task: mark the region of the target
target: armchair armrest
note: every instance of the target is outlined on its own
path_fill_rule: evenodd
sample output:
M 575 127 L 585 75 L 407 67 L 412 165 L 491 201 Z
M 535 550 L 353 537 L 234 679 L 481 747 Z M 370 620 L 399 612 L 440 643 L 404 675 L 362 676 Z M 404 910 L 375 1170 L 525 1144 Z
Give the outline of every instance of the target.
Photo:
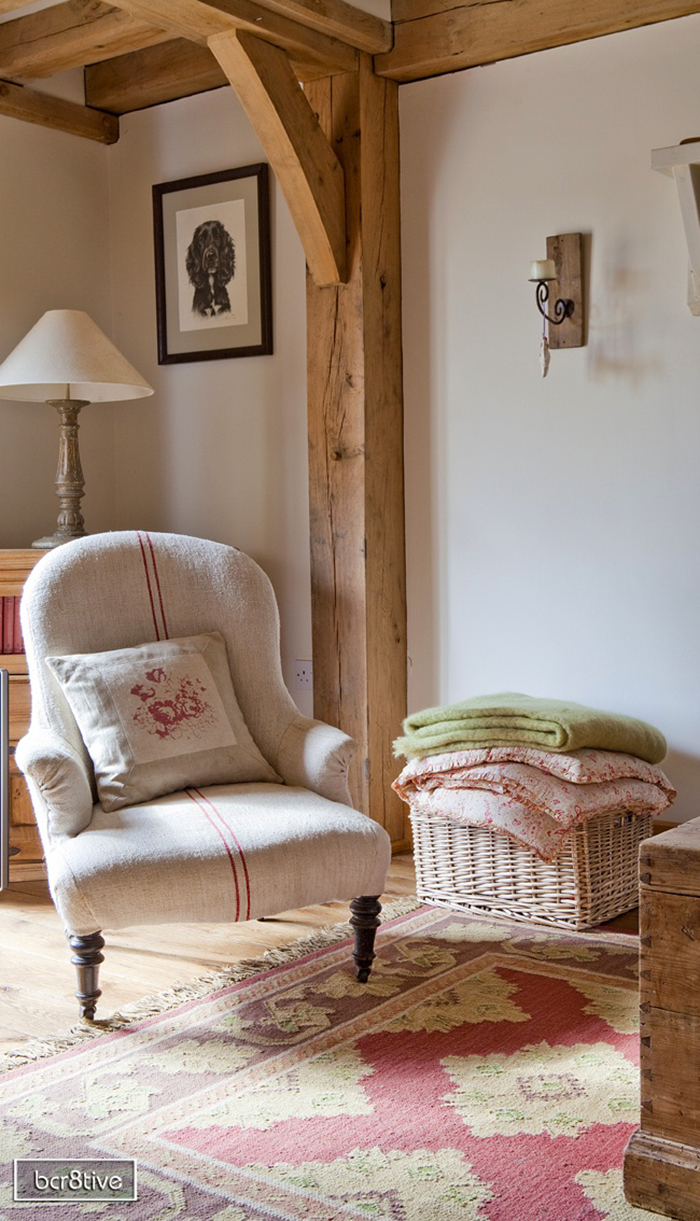
M 347 778 L 349 764 L 358 747 L 355 741 L 342 731 L 319 721 L 297 716 L 289 725 L 282 738 L 277 753 L 276 768 L 286 783 L 307 788 L 330 800 L 352 807 Z
M 44 815 L 49 836 L 62 835 L 76 835 L 87 827 L 91 821 L 94 801 L 90 780 L 84 763 L 77 752 L 63 739 L 43 728 L 41 730 L 33 729 L 18 743 L 15 753 L 16 762 L 30 783 L 30 792 L 38 793 L 45 807 Z

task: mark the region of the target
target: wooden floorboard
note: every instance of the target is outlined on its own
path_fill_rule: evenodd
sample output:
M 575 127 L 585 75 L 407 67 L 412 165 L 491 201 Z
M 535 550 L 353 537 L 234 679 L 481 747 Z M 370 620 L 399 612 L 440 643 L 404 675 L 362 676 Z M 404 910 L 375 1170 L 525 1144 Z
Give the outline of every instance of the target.
M 332 903 L 286 912 L 270 920 L 233 925 L 186 924 L 136 927 L 106 933 L 106 958 L 100 981 L 103 991 L 97 1014 L 103 1018 L 156 992 L 193 981 L 211 971 L 246 958 L 258 958 L 268 949 L 281 947 L 321 927 L 348 919 L 348 904 Z M 19 881 L 0 896 L 0 1052 L 20 1048 L 29 1038 L 59 1038 L 77 1023 L 77 1004 L 73 995 L 75 981 L 64 933 L 44 881 Z M 412 854 L 406 851 L 393 857 L 383 903 L 416 892 Z M 603 927 L 614 931 L 636 934 L 638 913 L 634 910 Z
M 348 919 L 348 904 L 331 903 L 283 913 L 272 919 L 236 925 L 217 924 L 169 925 L 135 927 L 104 934 L 107 942 L 100 981 L 103 992 L 97 1014 L 105 1017 L 156 992 L 195 980 L 210 971 L 250 957 L 259 958 L 266 950 L 281 947 L 319 928 Z M 74 973 L 62 926 L 49 895 L 45 881 L 19 881 L 0 895 L 0 1053 L 21 1047 L 29 1038 L 59 1038 L 77 1022 Z M 393 857 L 383 903 L 415 892 L 415 880 L 411 853 L 406 852 Z

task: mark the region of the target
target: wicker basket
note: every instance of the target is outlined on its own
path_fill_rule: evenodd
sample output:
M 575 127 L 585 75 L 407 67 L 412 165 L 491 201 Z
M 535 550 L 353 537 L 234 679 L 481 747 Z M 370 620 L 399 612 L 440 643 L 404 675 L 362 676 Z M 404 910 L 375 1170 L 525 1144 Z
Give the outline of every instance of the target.
M 571 831 L 564 848 L 554 861 L 546 864 L 535 853 L 502 834 L 489 829 L 462 825 L 443 817 L 430 817 L 411 810 L 418 897 L 425 902 L 468 912 L 581 930 L 600 924 L 638 906 L 638 851 L 640 842 L 651 835 L 653 816 L 613 813 L 594 819 Z

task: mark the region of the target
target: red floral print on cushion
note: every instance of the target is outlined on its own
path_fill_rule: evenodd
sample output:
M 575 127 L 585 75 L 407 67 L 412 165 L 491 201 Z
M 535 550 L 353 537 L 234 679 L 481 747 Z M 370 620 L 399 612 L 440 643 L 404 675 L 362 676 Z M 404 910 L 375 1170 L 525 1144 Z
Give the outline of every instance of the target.
M 198 679 L 184 675 L 178 682 L 172 679 L 161 666 L 145 672 L 149 687 L 139 683 L 131 688 L 131 693 L 141 702 L 132 716 L 133 721 L 151 734 L 161 738 L 198 738 L 205 731 L 213 727 L 216 719 L 212 706 L 204 699 L 208 688 Z

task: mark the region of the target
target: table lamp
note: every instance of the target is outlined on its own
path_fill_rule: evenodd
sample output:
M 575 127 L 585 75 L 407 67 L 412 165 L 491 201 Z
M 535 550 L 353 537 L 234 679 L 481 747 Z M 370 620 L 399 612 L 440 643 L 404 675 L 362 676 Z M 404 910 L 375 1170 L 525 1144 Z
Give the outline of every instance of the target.
M 87 534 L 80 505 L 84 490 L 84 479 L 80 460 L 78 438 L 78 416 L 82 408 L 91 402 L 127 400 L 151 395 L 154 391 L 85 312 L 77 310 L 52 310 L 45 313 L 0 366 L 0 398 L 21 401 L 43 401 L 56 408 L 60 418 L 59 458 L 56 479 L 56 492 L 60 504 L 56 533 L 33 542 L 31 547 L 48 549 Z

